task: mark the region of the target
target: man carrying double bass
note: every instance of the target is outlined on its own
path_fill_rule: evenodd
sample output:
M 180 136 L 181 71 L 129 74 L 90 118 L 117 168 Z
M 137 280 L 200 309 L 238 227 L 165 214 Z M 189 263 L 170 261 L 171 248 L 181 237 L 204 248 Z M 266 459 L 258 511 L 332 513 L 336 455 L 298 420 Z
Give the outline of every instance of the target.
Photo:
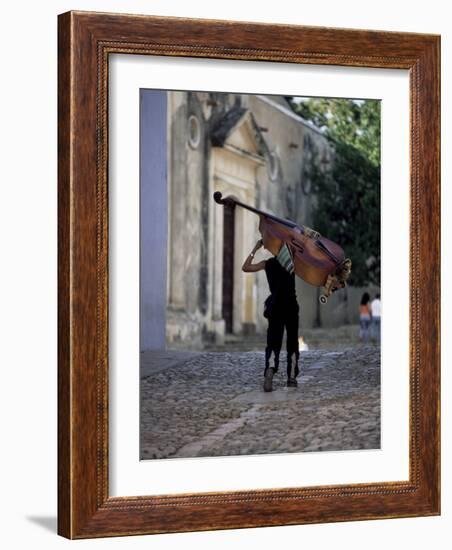
M 268 392 L 272 391 L 272 383 L 274 374 L 279 370 L 279 359 L 285 328 L 286 332 L 287 362 L 287 387 L 294 387 L 298 385 L 296 379 L 299 373 L 299 345 L 298 341 L 299 307 L 296 296 L 294 267 L 289 248 L 285 244 L 278 255 L 254 264 L 252 263 L 257 250 L 263 246 L 263 242 L 260 238 L 246 259 L 242 267 L 243 272 L 257 272 L 265 269 L 271 295 L 266 300 L 264 306 L 264 316 L 268 319 L 267 342 L 265 353 L 264 386 L 264 391 Z M 270 360 L 273 352 L 274 366 L 270 366 Z
M 265 354 L 264 391 L 272 391 L 273 377 L 279 366 L 279 357 L 285 328 L 287 340 L 287 386 L 292 387 L 297 386 L 297 377 L 299 373 L 298 316 L 299 310 L 295 289 L 295 275 L 311 285 L 324 288 L 324 293 L 319 296 L 320 303 L 326 304 L 329 296 L 338 289 L 345 287 L 351 272 L 352 261 L 345 255 L 341 247 L 308 227 L 263 211 L 242 202 L 232 195 L 223 198 L 221 193 L 216 191 L 212 197 L 219 204 L 233 207 L 237 205 L 255 213 L 259 216 L 259 231 L 262 237 L 256 244 L 241 268 L 246 272 L 255 272 L 265 270 L 271 294 L 265 301 L 264 316 L 268 318 L 267 343 Z M 254 254 L 262 246 L 272 254 L 272 258 L 253 264 Z M 274 366 L 270 368 L 270 357 L 274 353 Z

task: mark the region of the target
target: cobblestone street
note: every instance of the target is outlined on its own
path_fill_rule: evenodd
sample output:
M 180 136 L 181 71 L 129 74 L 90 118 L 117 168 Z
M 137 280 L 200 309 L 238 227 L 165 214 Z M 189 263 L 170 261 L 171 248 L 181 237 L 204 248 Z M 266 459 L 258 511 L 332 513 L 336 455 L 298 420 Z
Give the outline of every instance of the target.
M 141 378 L 141 459 L 319 451 L 374 449 L 380 448 L 380 348 L 370 345 L 334 351 L 320 350 L 301 352 L 301 369 L 297 388 L 286 388 L 285 353 L 281 353 L 280 368 L 273 381 L 273 392 L 263 393 L 263 377 L 264 353 L 258 351 L 210 352 L 147 352 L 142 355 Z

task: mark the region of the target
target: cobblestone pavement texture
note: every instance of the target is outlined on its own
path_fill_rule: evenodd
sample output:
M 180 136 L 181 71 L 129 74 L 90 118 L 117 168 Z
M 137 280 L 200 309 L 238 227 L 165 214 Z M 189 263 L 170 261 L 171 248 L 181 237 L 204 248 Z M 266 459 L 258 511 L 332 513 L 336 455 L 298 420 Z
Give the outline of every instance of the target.
M 376 346 L 362 346 L 338 351 L 321 350 L 302 352 L 300 358 L 301 371 L 297 388 L 286 388 L 285 353 L 281 353 L 280 369 L 273 379 L 273 392 L 263 393 L 264 352 L 147 352 L 142 355 L 141 380 L 141 459 L 210 456 L 242 455 L 310 451 L 330 451 L 380 448 L 380 349 Z

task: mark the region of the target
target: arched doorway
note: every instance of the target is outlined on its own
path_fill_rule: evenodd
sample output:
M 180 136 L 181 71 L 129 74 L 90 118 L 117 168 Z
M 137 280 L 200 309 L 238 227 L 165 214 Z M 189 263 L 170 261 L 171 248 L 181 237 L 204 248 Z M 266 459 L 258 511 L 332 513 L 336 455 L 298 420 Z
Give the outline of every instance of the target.
M 210 286 L 209 291 L 212 298 L 210 304 L 210 318 L 207 329 L 214 333 L 216 342 L 222 343 L 225 333 L 241 334 L 245 328 L 255 327 L 256 319 L 255 288 L 255 278 L 243 276 L 241 268 L 244 259 L 251 249 L 256 239 L 257 219 L 255 215 L 241 208 L 232 209 L 218 206 L 212 199 L 210 202 L 212 226 L 210 237 Z M 233 195 L 243 202 L 252 205 L 256 205 L 256 171 L 259 166 L 266 166 L 257 127 L 250 112 L 244 109 L 238 109 L 237 116 L 228 115 L 220 125 L 221 137 L 212 138 L 213 145 L 209 162 L 210 178 L 210 198 L 216 190 L 225 196 Z

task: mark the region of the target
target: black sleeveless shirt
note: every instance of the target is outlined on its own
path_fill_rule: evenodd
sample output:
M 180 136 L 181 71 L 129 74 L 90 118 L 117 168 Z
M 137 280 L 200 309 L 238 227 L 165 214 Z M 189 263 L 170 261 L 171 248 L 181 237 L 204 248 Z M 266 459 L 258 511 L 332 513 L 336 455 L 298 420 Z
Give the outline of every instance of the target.
M 281 305 L 286 307 L 292 304 L 297 304 L 297 300 L 295 288 L 295 275 L 288 272 L 278 261 L 275 256 L 266 261 L 265 266 L 266 275 L 270 290 L 273 297 L 273 301 L 275 305 Z

